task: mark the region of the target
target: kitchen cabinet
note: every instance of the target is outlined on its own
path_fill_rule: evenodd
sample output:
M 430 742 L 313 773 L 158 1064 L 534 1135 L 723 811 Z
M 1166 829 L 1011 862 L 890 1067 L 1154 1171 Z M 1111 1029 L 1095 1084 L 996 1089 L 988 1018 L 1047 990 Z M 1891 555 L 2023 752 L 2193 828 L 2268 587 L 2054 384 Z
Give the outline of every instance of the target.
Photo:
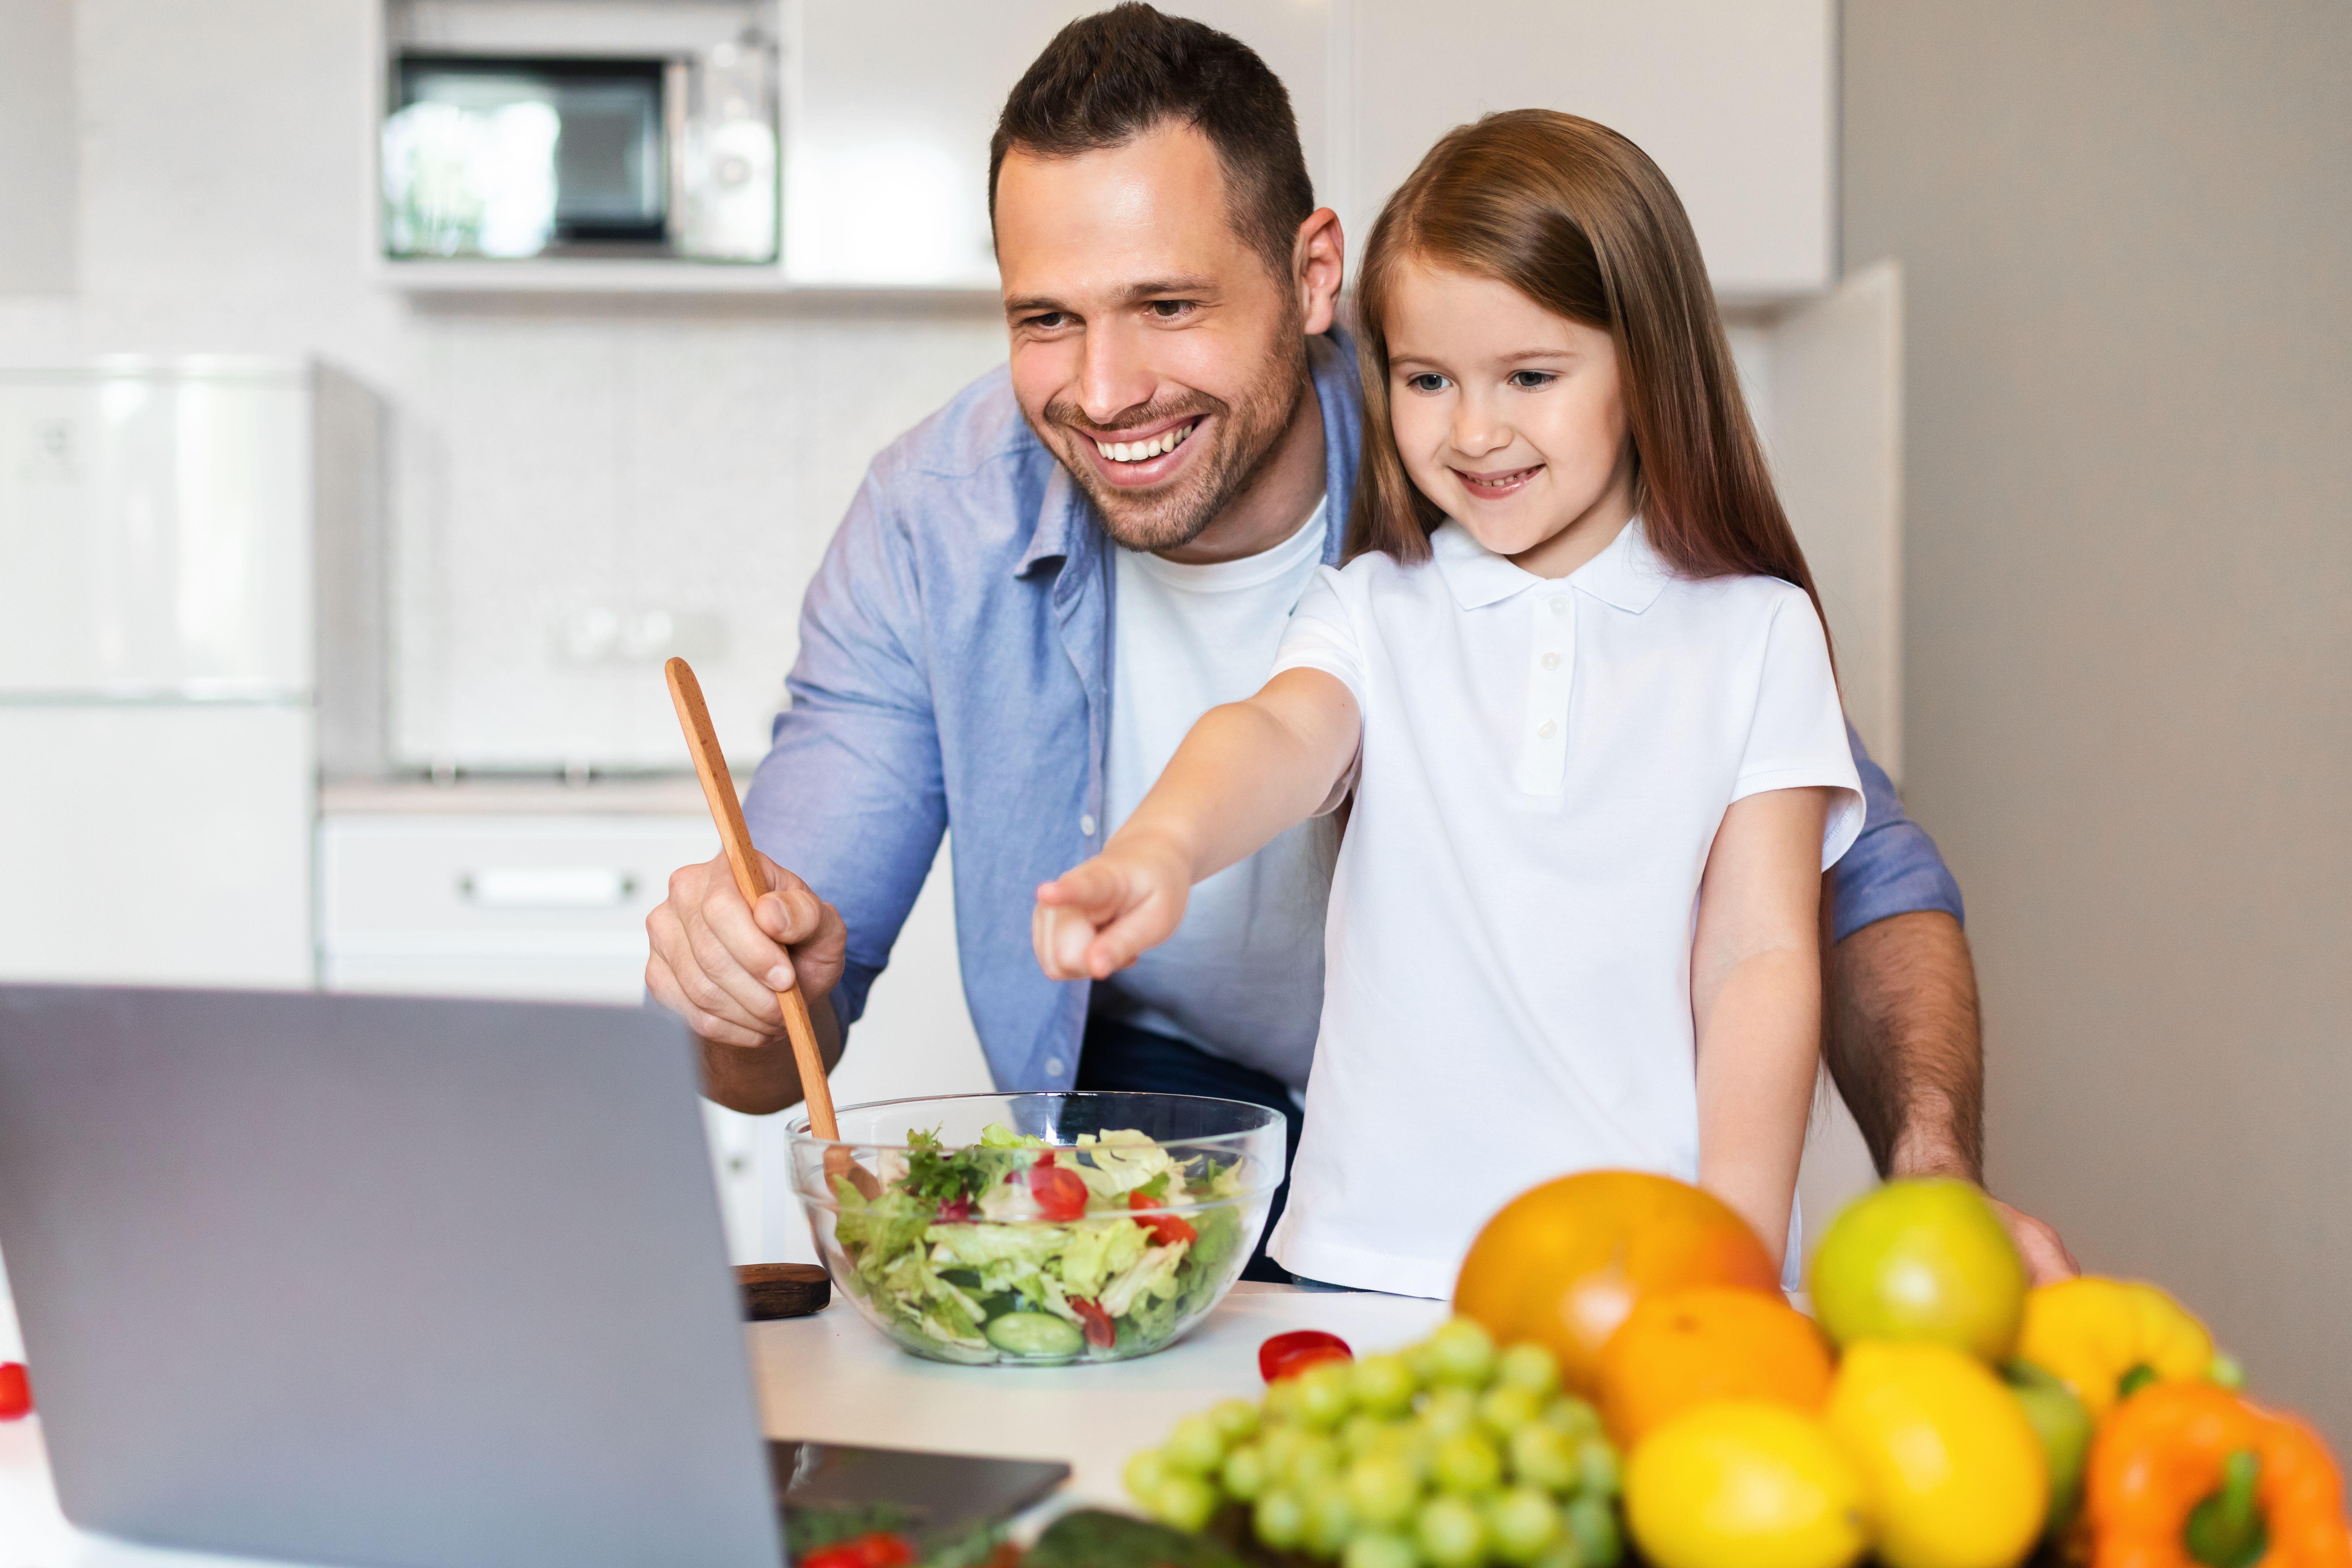
M 317 377 L 298 361 L 210 355 L 162 358 L 126 356 L 0 371 L 0 979 L 300 987 L 310 983 L 310 857 L 322 692 L 314 651 L 314 538 L 349 520 L 313 489 Z
M 1320 199 L 1337 208 L 1359 247 L 1381 203 L 1444 130 L 1497 108 L 1549 107 L 1582 114 L 1624 131 L 1660 162 L 1688 205 L 1719 291 L 1732 299 L 1776 299 L 1822 289 L 1832 279 L 1834 9 L 1831 0 L 1669 0 L 1636 7 L 1607 0 L 1483 0 L 1441 8 L 1392 0 L 1194 0 L 1181 11 L 1248 42 L 1287 85 Z M 794 284 L 993 288 L 995 277 L 986 220 L 985 147 L 1007 90 L 1062 23 L 1096 6 L 1030 0 L 986 7 L 944 7 L 920 0 L 801 0 L 787 9 L 786 269 Z
M 1192 0 L 1175 8 L 1249 43 L 1287 86 L 1318 199 L 1337 209 L 1356 248 L 1385 197 L 1444 130 L 1494 110 L 1538 105 L 1582 114 L 1623 131 L 1659 161 L 1688 206 L 1719 294 L 1733 302 L 1781 300 L 1825 289 L 1833 278 L 1835 17 L 1833 0 L 1473 0 L 1443 8 L 1394 0 Z M 986 178 L 988 143 L 1009 89 L 1062 25 L 1101 7 L 1093 0 L 1005 0 L 984 7 L 917 0 L 780 0 L 783 247 L 776 265 L 713 267 L 642 260 L 452 261 L 388 267 L 401 287 L 422 290 L 752 291 L 845 290 L 992 293 L 996 287 Z
M 307 707 L 278 703 L 127 703 L 86 707 L 0 703 L 0 981 L 304 988 L 313 983 L 309 899 L 314 763 L 312 713 Z
M 785 271 L 793 284 L 832 287 L 903 286 L 994 290 L 998 283 L 987 212 L 987 148 L 1007 93 L 1057 30 L 1102 6 L 1085 0 L 1004 0 L 986 6 L 942 5 L 935 0 L 789 0 L 785 15 Z M 1330 6 L 1323 0 L 1192 0 L 1175 9 L 1248 41 L 1291 88 L 1311 168 L 1321 162 Z
M 330 786 L 320 829 L 320 970 L 327 989 L 640 1004 L 647 951 L 644 922 L 677 867 L 715 857 L 718 843 L 693 779 L 565 786 L 537 783 Z M 961 995 L 947 861 L 942 854 L 831 1081 L 838 1103 L 988 1090 L 992 1086 Z M 747 1117 L 706 1102 L 705 1118 L 731 1253 L 737 1262 L 816 1261 L 799 1205 L 789 1186 L 782 1116 Z

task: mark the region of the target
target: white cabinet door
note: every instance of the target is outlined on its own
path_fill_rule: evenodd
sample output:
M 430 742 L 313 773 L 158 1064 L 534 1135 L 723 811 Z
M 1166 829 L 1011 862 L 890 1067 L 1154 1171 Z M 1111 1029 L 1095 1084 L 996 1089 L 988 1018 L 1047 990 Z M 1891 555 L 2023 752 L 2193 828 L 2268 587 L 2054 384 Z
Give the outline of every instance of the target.
M 157 367 L 0 372 L 0 693 L 273 696 L 307 693 L 312 682 L 310 408 L 307 374 L 294 364 L 192 358 Z
M 989 5 L 939 5 L 936 0 L 791 0 L 785 44 L 784 268 L 795 285 L 996 289 L 997 278 L 987 214 L 987 147 L 1010 89 L 1063 25 L 1102 7 L 1090 0 L 1003 0 Z M 1291 90 L 1311 170 L 1318 174 L 1325 125 L 1328 0 L 1198 0 L 1177 10 L 1242 38 L 1260 54 Z
M 1692 219 L 1719 295 L 1762 299 L 1822 289 L 1833 278 L 1834 0 L 1480 0 L 1438 6 L 1404 0 L 1356 0 L 1349 41 L 1348 118 L 1353 128 L 1349 187 L 1339 194 L 1341 216 L 1360 247 L 1381 205 L 1444 131 L 1492 110 L 1536 107 L 1569 111 L 1611 126 L 1643 148 L 1674 183 Z
M 1179 9 L 1251 45 L 1288 88 L 1319 200 L 1339 209 L 1352 244 L 1360 247 L 1381 202 L 1444 130 L 1493 110 L 1542 106 L 1580 113 L 1624 132 L 1660 162 L 1689 209 L 1718 290 L 1729 299 L 1769 300 L 1821 289 L 1833 278 L 1834 0 L 1480 0 L 1438 7 L 1406 0 L 1195 0 Z M 1062 25 L 1098 7 L 1088 0 L 1009 0 L 991 5 L 939 6 L 930 0 L 787 0 L 784 268 L 795 285 L 994 289 L 996 278 L 987 219 L 986 147 L 1013 84 Z
M 315 796 L 312 715 L 307 707 L 227 703 L 0 707 L 0 979 L 263 987 L 307 987 L 313 976 L 310 851 Z

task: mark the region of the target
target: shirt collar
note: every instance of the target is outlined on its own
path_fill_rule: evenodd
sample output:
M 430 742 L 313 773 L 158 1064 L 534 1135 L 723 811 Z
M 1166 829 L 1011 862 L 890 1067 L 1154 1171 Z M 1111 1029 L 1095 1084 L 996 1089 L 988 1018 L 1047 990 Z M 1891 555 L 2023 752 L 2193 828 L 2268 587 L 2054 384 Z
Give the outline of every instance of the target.
M 1630 521 L 1607 548 L 1564 580 L 1568 585 L 1629 613 L 1642 614 L 1655 599 L 1673 573 L 1648 541 L 1640 518 Z M 1480 544 L 1462 525 L 1448 520 L 1432 536 L 1433 556 L 1460 607 L 1466 610 L 1484 607 L 1548 583 Z
M 1327 482 L 1325 493 L 1326 540 L 1321 557 L 1328 564 L 1339 561 L 1360 452 L 1360 393 L 1353 340 L 1345 328 L 1335 322 L 1331 330 L 1307 342 L 1310 380 L 1323 416 Z M 1015 577 L 1027 576 L 1042 561 L 1091 555 L 1106 536 L 1091 502 L 1071 475 L 1030 431 L 1025 436 L 1049 458 L 1049 472 L 1030 543 L 1013 568 Z

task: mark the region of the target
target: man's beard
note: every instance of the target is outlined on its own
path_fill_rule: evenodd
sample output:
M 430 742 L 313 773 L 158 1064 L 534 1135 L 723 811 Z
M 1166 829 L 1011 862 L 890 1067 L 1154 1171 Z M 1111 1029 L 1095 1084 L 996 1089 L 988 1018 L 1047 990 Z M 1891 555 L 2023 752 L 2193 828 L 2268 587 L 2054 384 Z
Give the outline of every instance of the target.
M 1093 501 L 1111 539 L 1131 551 L 1161 551 L 1181 547 L 1197 538 L 1256 479 L 1276 449 L 1303 396 L 1309 395 L 1304 338 L 1286 325 L 1279 340 L 1297 346 L 1231 404 L 1200 391 L 1126 411 L 1116 426 L 1095 426 L 1070 401 L 1051 401 L 1033 426 Z M 1122 490 L 1105 482 L 1082 451 L 1059 449 L 1059 443 L 1118 439 L 1120 433 L 1195 416 L 1214 423 L 1214 447 L 1193 458 L 1175 482 L 1149 491 Z M 1187 444 L 1202 439 L 1206 426 L 1185 438 Z

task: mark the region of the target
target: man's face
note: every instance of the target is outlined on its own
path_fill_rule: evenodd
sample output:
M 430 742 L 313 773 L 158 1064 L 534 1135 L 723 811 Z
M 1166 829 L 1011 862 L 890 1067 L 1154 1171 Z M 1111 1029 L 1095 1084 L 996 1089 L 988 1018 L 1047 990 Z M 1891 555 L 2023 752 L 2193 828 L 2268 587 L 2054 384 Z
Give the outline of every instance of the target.
M 1011 379 L 1025 419 L 1092 498 L 1114 540 L 1133 550 L 1170 550 L 1192 542 L 1248 484 L 1278 440 L 1307 387 L 1301 289 L 1288 276 L 1279 277 L 1231 224 L 1221 162 L 1210 142 L 1190 125 L 1169 123 L 1123 146 L 1056 160 L 1010 152 L 1000 167 L 995 210 L 997 248 L 1011 340 Z

